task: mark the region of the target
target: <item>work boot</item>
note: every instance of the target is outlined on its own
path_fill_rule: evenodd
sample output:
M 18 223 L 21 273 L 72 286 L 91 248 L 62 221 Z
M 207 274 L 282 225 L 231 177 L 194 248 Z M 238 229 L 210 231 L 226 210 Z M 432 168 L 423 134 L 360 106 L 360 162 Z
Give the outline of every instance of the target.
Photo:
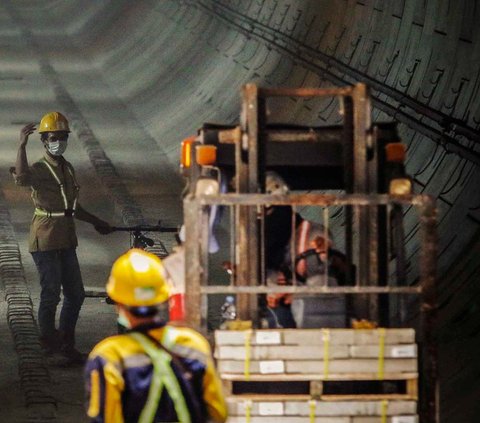
M 52 333 L 47 335 L 41 335 L 39 338 L 41 348 L 45 355 L 50 356 L 60 351 L 61 345 L 61 340 L 59 332 L 56 331 Z
M 61 352 L 62 356 L 66 359 L 64 365 L 66 367 L 83 365 L 86 363 L 88 355 L 79 351 L 72 346 L 63 345 L 61 348 Z
M 65 367 L 72 366 L 81 365 L 85 364 L 88 355 L 79 351 L 75 348 L 75 344 L 74 333 L 68 332 L 61 332 L 61 341 L 60 352 L 66 360 Z

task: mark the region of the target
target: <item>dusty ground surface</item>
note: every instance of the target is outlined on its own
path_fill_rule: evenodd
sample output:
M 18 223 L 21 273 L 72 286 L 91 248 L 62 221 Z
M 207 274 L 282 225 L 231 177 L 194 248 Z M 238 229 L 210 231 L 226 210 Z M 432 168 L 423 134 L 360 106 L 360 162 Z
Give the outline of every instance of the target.
M 40 293 L 36 269 L 27 248 L 28 232 L 33 210 L 29 191 L 15 186 L 8 170 L 15 162 L 20 129 L 28 122 L 38 122 L 45 113 L 54 110 L 63 111 L 69 118 L 73 130 L 65 156 L 75 167 L 80 188 L 80 202 L 86 209 L 113 224 L 120 226 L 124 224 L 122 205 L 117 196 L 101 177 L 77 129 L 88 124 L 90 137 L 106 155 L 115 169 L 115 176 L 112 184 L 121 185 L 129 195 L 131 205 L 137 208 L 147 224 L 156 224 L 159 218 L 168 226 L 177 225 L 181 220 L 182 211 L 179 190 L 179 177 L 175 166 L 168 159 L 163 150 L 132 115 L 127 106 L 119 100 L 94 66 L 74 47 L 59 51 L 39 46 L 42 37 L 29 36 L 30 26 L 24 25 L 2 2 L 0 9 L 2 24 L 2 61 L 0 71 L 0 187 L 20 251 L 26 283 L 32 299 L 35 317 L 37 312 Z M 56 404 L 56 408 L 35 405 L 28 402 L 20 384 L 19 361 L 7 322 L 5 296 L 2 290 L 0 299 L 0 423 L 23 423 L 27 421 L 73 423 L 86 421 L 83 368 L 61 368 L 45 359 L 50 379 L 47 387 Z M 116 233 L 105 236 L 100 235 L 88 224 L 78 221 L 77 230 L 79 240 L 78 255 L 86 288 L 103 289 L 111 266 L 116 257 L 130 247 L 129 233 Z M 98 298 L 86 298 L 77 327 L 77 348 L 86 353 L 100 340 L 116 332 L 116 315 L 113 307 Z M 27 152 L 31 163 L 44 155 L 38 132 L 30 137 Z M 171 248 L 174 236 L 168 235 L 164 241 Z M 44 47 L 50 46 L 47 39 Z
M 78 254 L 85 286 L 99 289 L 104 286 L 110 265 L 116 256 L 129 247 L 129 234 L 117 233 L 101 237 L 90 225 L 79 222 L 78 226 L 79 242 Z M 0 308 L 0 334 L 2 341 L 0 352 L 0 359 L 3 364 L 0 385 L 0 396 L 2 400 L 0 411 L 0 422 L 22 422 L 35 416 L 37 410 L 26 402 L 21 388 L 18 372 L 18 359 L 14 349 L 11 335 L 6 322 L 6 304 L 2 297 Z M 86 422 L 83 367 L 68 368 L 60 367 L 62 359 L 45 359 L 51 380 L 49 389 L 56 401 L 55 419 L 50 421 L 67 422 Z M 116 332 L 116 315 L 113 306 L 106 304 L 103 298 L 86 298 L 77 327 L 77 346 L 80 351 L 87 352 L 100 340 Z M 28 220 L 24 218 L 28 215 L 30 206 L 21 201 L 19 207 L 10 210 L 12 221 L 15 228 L 27 284 L 34 306 L 36 317 L 40 293 L 36 269 L 32 259 L 27 250 Z M 103 207 L 97 207 L 100 203 L 91 200 L 85 195 L 85 206 L 101 215 L 112 222 L 112 217 L 108 209 L 108 201 L 104 201 Z M 88 175 L 82 178 L 85 185 L 91 184 Z M 44 410 L 39 413 L 39 417 L 44 414 Z

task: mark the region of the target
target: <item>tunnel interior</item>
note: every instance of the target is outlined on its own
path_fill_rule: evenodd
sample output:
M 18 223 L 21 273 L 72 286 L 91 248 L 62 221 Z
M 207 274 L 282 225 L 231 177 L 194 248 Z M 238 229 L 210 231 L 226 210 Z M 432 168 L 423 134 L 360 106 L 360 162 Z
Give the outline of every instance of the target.
M 440 348 L 441 410 L 442 422 L 474 422 L 480 369 L 476 356 L 479 350 L 480 204 L 480 29 L 480 8 L 476 0 L 264 0 L 171 0 L 153 1 L 102 0 L 88 3 L 73 0 L 5 1 L 0 5 L 0 108 L 2 152 L 6 160 L 14 161 L 12 142 L 22 125 L 40 117 L 43 110 L 56 108 L 66 112 L 78 143 L 74 151 L 85 158 L 78 167 L 93 175 L 85 189 L 93 205 L 102 191 L 112 200 L 107 207 L 125 225 L 161 221 L 174 225 L 182 223 L 181 200 L 183 182 L 177 168 L 181 141 L 207 122 L 238 124 L 241 86 L 250 81 L 265 87 L 319 87 L 342 86 L 364 81 L 371 89 L 374 122 L 398 121 L 400 138 L 407 144 L 407 171 L 413 178 L 415 192 L 435 195 L 438 208 L 438 323 L 436 330 Z M 339 124 L 338 103 L 332 100 L 287 98 L 283 103 L 272 105 L 272 120 L 322 126 Z M 406 212 L 406 245 L 410 260 L 418 260 L 414 239 L 420 227 Z M 6 167 L 2 168 L 2 185 L 7 209 L 18 200 Z M 17 220 L 17 232 L 25 228 L 28 216 Z

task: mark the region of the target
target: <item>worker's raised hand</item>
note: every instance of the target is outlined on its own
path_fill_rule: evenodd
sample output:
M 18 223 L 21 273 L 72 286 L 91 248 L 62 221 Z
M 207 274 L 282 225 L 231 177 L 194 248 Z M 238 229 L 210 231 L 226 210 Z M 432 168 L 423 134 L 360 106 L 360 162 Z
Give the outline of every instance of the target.
M 28 141 L 28 137 L 36 130 L 35 123 L 29 123 L 21 129 L 20 134 L 20 147 L 25 147 Z

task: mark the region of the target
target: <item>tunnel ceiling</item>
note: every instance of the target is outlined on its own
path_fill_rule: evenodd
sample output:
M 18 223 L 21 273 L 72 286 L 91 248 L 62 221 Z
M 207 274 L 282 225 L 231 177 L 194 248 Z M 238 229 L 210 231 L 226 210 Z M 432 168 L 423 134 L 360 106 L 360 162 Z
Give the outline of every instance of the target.
M 480 165 L 479 131 L 480 119 L 480 5 L 474 0 L 230 0 L 94 1 L 22 1 L 4 1 L 7 10 L 34 38 L 51 65 L 59 72 L 71 72 L 83 66 L 95 67 L 125 105 L 131 115 L 171 163 L 163 172 L 175 174 L 180 140 L 208 121 L 230 123 L 238 121 L 241 85 L 253 81 L 265 86 L 320 87 L 366 82 L 371 88 L 375 121 L 399 121 L 401 137 L 408 145 L 408 171 L 415 178 L 415 190 L 438 197 L 440 270 L 443 277 L 448 268 L 451 275 L 442 281 L 440 298 L 442 307 L 450 307 L 445 325 L 462 312 L 476 304 L 471 302 L 480 289 L 475 282 L 480 274 L 478 259 L 480 211 L 479 169 Z M 287 106 L 277 110 L 279 119 L 316 124 L 329 124 L 339 121 L 335 103 L 290 99 Z M 0 31 L 4 48 L 17 32 L 10 27 Z M 407 228 L 407 240 L 418 229 L 412 222 Z M 469 333 L 476 333 L 479 325 L 467 325 Z M 464 301 L 454 300 L 454 292 L 465 297 Z M 179 193 L 182 185 L 177 183 L 175 190 Z
M 94 13 L 74 35 L 77 45 L 83 45 L 94 62 L 101 66 L 105 78 L 131 108 L 174 161 L 177 156 L 179 139 L 195 131 L 204 121 L 233 122 L 239 119 L 239 87 L 252 80 L 266 86 L 326 86 L 365 82 L 372 88 L 375 121 L 399 120 L 401 135 L 408 145 L 408 170 L 415 177 L 416 191 L 436 195 L 440 211 L 440 258 L 442 271 L 452 262 L 477 231 L 480 220 L 480 192 L 478 188 L 480 157 L 479 146 L 480 103 L 479 99 L 480 31 L 476 30 L 480 12 L 474 1 L 350 1 L 344 0 L 298 1 L 196 1 L 171 1 L 154 2 L 111 2 L 98 9 L 98 16 L 106 17 L 99 26 Z M 338 119 L 336 103 L 292 100 L 280 115 L 287 120 L 326 124 Z M 81 12 L 71 3 L 69 13 L 75 16 Z
M 345 0 L 297 1 L 194 1 L 136 2 L 134 6 L 126 2 L 110 2 L 96 12 L 104 19 L 100 26 L 94 15 L 75 34 L 76 45 L 82 45 L 102 70 L 105 78 L 130 107 L 174 161 L 177 157 L 179 140 L 185 135 L 192 134 L 204 121 L 233 122 L 239 119 L 239 87 L 252 80 L 266 86 L 326 86 L 365 82 L 372 88 L 375 121 L 399 120 L 401 135 L 408 145 L 408 170 L 415 180 L 417 192 L 429 193 L 438 197 L 440 240 L 440 270 L 445 270 L 477 232 L 480 219 L 480 193 L 478 189 L 480 157 L 478 127 L 480 123 L 479 90 L 480 40 L 476 26 L 480 13 L 474 1 L 349 1 Z M 279 115 L 285 120 L 324 124 L 338 120 L 336 103 L 291 100 Z M 412 233 L 418 228 L 412 224 L 407 230 Z M 79 14 L 72 3 L 71 15 Z

